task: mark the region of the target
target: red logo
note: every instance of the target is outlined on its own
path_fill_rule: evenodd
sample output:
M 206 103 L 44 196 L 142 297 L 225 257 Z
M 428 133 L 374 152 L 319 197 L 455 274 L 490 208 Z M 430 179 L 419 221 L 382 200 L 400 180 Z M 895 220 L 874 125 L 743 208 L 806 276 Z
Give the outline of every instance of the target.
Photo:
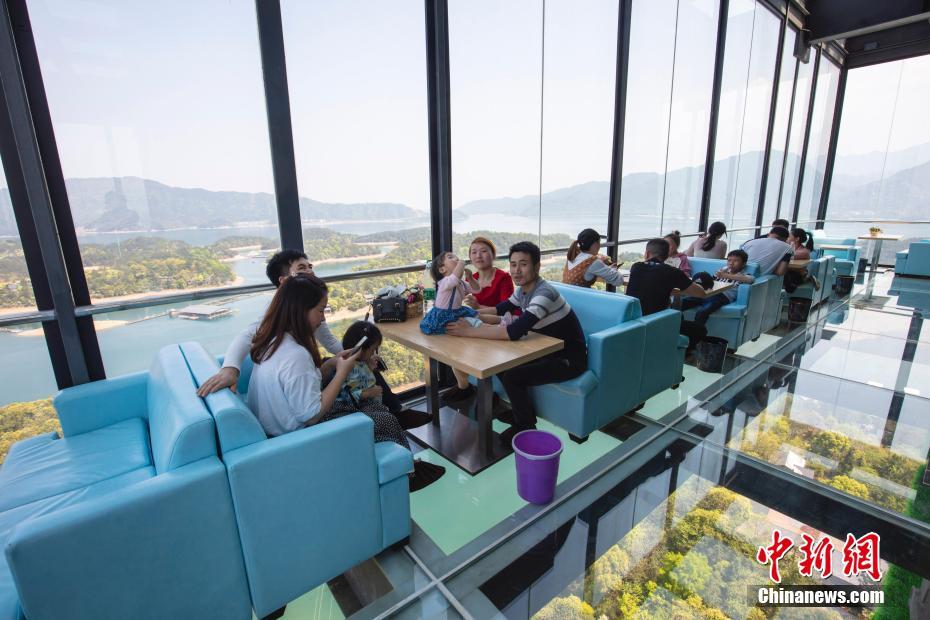
M 857 538 L 852 534 L 848 534 L 843 548 L 843 558 L 842 575 L 850 578 L 865 573 L 874 581 L 880 581 L 882 576 L 879 563 L 880 553 L 880 536 L 873 531 Z M 830 537 L 824 536 L 815 542 L 814 538 L 807 534 L 802 534 L 803 543 L 798 548 L 801 556 L 798 562 L 800 574 L 809 577 L 816 571 L 822 578 L 829 578 L 833 573 L 833 557 L 834 545 Z M 775 583 L 781 583 L 778 561 L 794 546 L 794 542 L 790 537 L 784 536 L 780 530 L 774 529 L 772 535 L 772 543 L 767 546 L 759 547 L 756 556 L 757 561 L 762 565 L 770 564 L 770 579 Z
M 793 545 L 793 541 L 789 538 L 783 536 L 779 530 L 775 529 L 773 532 L 773 541 L 771 545 L 767 547 L 759 547 L 756 558 L 761 564 L 771 563 L 770 570 L 770 579 L 775 583 L 780 583 L 781 579 L 778 567 L 778 562 Z

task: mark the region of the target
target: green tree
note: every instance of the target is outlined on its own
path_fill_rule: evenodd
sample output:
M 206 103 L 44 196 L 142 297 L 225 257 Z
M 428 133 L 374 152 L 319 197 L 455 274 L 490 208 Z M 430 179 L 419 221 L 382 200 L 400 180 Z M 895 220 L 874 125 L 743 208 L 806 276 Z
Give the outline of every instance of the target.
M 861 498 L 868 499 L 870 494 L 867 485 L 845 475 L 841 474 L 832 478 L 829 483 L 833 487 L 846 493 Z

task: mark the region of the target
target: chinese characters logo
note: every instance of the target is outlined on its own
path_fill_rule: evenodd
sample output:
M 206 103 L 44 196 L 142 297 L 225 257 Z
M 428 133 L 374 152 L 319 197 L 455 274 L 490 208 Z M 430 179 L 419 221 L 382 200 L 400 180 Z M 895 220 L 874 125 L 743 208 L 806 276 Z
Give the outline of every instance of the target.
M 857 538 L 852 534 L 848 534 L 842 551 L 842 574 L 847 577 L 853 577 L 865 573 L 874 581 L 881 581 L 882 575 L 879 564 L 880 550 L 880 538 L 878 534 L 871 532 Z M 802 534 L 803 542 L 798 548 L 802 556 L 798 563 L 801 575 L 811 577 L 815 570 L 823 579 L 833 575 L 833 541 L 825 535 L 816 541 L 807 534 Z M 794 545 L 794 541 L 777 529 L 772 532 L 772 541 L 770 545 L 759 547 L 756 558 L 759 563 L 769 565 L 770 579 L 775 583 L 782 582 L 778 563 Z

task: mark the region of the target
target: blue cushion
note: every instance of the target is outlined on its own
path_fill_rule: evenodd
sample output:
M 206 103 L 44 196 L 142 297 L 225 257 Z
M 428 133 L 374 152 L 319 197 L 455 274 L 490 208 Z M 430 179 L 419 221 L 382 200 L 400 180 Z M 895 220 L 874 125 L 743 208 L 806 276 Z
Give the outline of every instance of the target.
M 57 440 L 32 443 L 12 451 L 0 472 L 0 511 L 91 485 L 152 464 L 145 420 L 134 418 L 98 430 Z
M 583 374 L 573 379 L 557 383 L 552 383 L 534 387 L 534 392 L 548 393 L 552 396 L 559 394 L 573 397 L 574 398 L 583 398 L 595 388 L 598 383 L 598 379 L 592 370 L 586 370 Z
M 35 501 L 24 505 L 0 512 L 0 548 L 4 548 L 13 527 L 27 519 L 46 514 L 67 506 L 105 495 L 154 476 L 154 467 L 144 467 L 125 474 L 104 480 L 98 483 Z M 22 618 L 18 595 L 4 554 L 0 554 L 0 620 Z
M 215 429 L 213 419 L 202 400 L 198 397 L 191 373 L 178 345 L 170 345 L 160 350 L 150 370 L 147 394 L 149 423 L 151 439 L 153 462 L 159 474 L 216 454 Z
M 404 476 L 413 470 L 413 461 L 411 452 L 397 444 L 390 442 L 380 442 L 375 444 L 374 451 L 378 469 L 378 478 L 379 484 L 384 484 L 396 479 Z

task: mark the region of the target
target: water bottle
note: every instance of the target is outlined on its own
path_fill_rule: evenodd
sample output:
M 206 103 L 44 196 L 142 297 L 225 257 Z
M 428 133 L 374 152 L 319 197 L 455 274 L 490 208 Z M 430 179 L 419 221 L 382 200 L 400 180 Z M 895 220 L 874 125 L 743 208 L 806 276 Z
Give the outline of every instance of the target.
M 421 284 L 423 288 L 423 310 L 424 314 L 428 313 L 434 305 L 436 294 L 435 286 L 430 269 L 430 262 L 426 260 L 424 271 L 421 278 Z

